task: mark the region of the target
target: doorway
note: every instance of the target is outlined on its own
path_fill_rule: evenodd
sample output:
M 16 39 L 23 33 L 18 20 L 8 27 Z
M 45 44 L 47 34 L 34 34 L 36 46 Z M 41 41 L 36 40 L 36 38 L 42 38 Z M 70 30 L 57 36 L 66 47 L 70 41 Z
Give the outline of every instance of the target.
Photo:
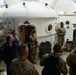
M 24 25 L 20 25 L 18 28 L 18 32 L 20 40 L 22 44 L 26 43 L 29 44 L 30 40 L 30 38 L 29 40 L 30 34 L 33 29 L 36 30 L 36 27 L 34 25 L 28 24 L 22 24 Z

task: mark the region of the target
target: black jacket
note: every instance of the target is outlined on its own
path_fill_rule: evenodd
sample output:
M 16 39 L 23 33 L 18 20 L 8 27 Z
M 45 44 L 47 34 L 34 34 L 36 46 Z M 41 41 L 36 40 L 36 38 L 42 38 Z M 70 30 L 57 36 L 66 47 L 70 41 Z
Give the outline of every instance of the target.
M 4 60 L 5 64 L 9 64 L 12 60 L 12 59 L 16 58 L 14 56 L 13 49 L 12 45 L 8 42 L 7 41 L 4 45 Z

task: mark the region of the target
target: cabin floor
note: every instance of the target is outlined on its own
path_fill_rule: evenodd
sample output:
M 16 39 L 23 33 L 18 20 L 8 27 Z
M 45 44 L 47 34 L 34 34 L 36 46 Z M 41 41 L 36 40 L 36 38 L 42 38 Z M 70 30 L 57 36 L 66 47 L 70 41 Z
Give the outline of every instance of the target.
M 41 73 L 43 66 L 42 68 L 39 64 L 40 60 L 38 59 L 36 60 L 37 64 L 34 65 L 38 71 L 40 75 L 41 75 Z M 66 62 L 66 57 L 68 56 L 70 52 L 63 52 L 61 56 Z M 1 69 L 6 69 L 6 65 L 5 66 L 4 62 L 2 62 L 1 67 Z M 7 75 L 6 72 L 6 70 L 4 72 L 0 73 L 0 75 Z M 67 75 L 69 75 L 68 73 Z

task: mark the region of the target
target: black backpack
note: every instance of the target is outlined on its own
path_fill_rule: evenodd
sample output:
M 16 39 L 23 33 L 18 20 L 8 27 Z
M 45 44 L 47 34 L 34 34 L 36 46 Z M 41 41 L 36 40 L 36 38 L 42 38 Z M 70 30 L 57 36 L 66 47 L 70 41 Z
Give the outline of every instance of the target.
M 44 67 L 42 71 L 42 75 L 61 75 L 61 72 L 59 66 L 59 57 L 55 57 L 55 56 L 51 54 L 52 55 L 48 55 L 50 56 L 45 60 L 44 65 Z

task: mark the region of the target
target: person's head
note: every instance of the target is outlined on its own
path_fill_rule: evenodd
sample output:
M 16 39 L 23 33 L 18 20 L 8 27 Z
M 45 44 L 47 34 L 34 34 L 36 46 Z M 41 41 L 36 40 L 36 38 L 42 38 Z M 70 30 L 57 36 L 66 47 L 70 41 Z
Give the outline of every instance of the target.
M 15 41 L 14 40 L 14 37 L 13 36 L 9 34 L 9 35 L 6 36 L 6 41 L 11 42 Z
M 13 36 L 16 36 L 17 35 L 17 31 L 15 30 L 13 30 L 12 33 Z
M 35 30 L 35 28 L 36 27 L 32 26 L 32 30 Z
M 31 35 L 36 35 L 36 31 L 34 29 L 31 33 Z
M 60 44 L 56 43 L 58 44 L 55 44 L 53 48 L 54 52 L 54 53 L 59 54 L 61 52 L 61 48 Z
M 62 22 L 60 22 L 60 26 L 63 27 L 64 27 L 64 23 Z
M 28 56 L 28 46 L 25 44 L 23 44 L 19 46 L 18 49 L 18 53 L 19 57 L 23 57 L 27 58 Z

